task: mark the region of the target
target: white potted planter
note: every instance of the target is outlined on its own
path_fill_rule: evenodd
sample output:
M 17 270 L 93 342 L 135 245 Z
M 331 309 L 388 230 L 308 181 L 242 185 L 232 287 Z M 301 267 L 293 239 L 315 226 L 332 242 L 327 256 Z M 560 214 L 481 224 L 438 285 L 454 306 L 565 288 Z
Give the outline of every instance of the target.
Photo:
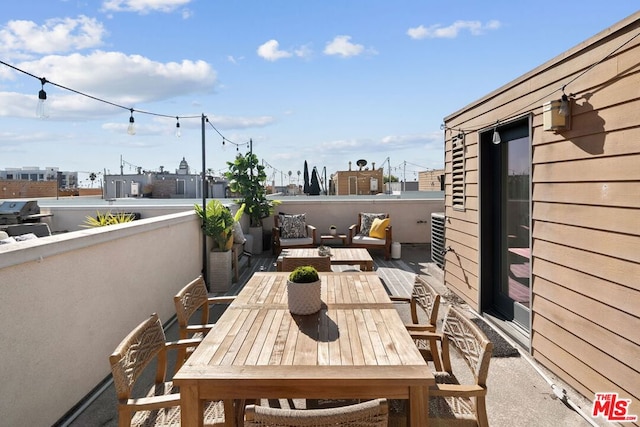
M 263 252 L 263 230 L 262 225 L 258 227 L 249 227 L 249 233 L 253 238 L 253 244 L 252 253 L 258 255 Z
M 337 233 L 337 227 L 333 225 L 332 224 L 329 228 L 329 231 L 330 235 L 335 236 Z
M 214 251 L 209 251 L 209 279 L 211 292 L 226 292 L 230 289 L 232 281 L 232 275 L 233 271 L 232 266 L 232 253 L 230 250 L 224 251 Z
M 291 272 L 287 281 L 288 304 L 289 310 L 292 314 L 301 315 L 307 315 L 316 313 L 322 308 L 321 291 L 321 281 L 315 268 L 310 266 L 298 267 Z

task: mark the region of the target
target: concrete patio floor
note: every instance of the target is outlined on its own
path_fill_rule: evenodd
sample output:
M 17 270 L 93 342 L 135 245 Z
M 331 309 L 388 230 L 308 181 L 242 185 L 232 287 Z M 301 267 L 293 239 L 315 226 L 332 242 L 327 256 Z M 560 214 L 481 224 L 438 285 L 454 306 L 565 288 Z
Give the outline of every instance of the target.
M 614 424 L 599 420 L 592 420 L 590 416 L 591 401 L 573 390 L 528 356 L 528 352 L 507 336 L 499 332 L 511 345 L 519 349 L 520 357 L 492 358 L 489 370 L 487 404 L 489 424 L 496 427 L 527 426 L 610 426 Z M 463 301 L 445 288 L 442 279 L 442 271 L 430 260 L 430 245 L 406 245 L 402 245 L 401 260 L 386 262 L 373 253 L 376 269 L 392 292 L 409 292 L 414 274 L 421 274 L 443 297 L 439 312 L 440 322 L 450 304 L 463 308 L 471 317 L 478 317 Z M 92 426 L 117 426 L 116 396 L 113 385 L 108 381 L 99 388 L 91 399 L 78 407 L 73 416 L 61 421 L 56 425 L 77 427 Z M 253 271 L 272 270 L 274 258 L 268 253 L 253 257 L 251 269 L 245 268 L 240 278 L 240 284 L 244 283 Z M 167 340 L 177 339 L 177 325 L 173 323 L 166 328 Z M 453 357 L 454 373 L 466 372 L 459 364 L 465 362 Z M 563 403 L 556 394 L 564 391 L 570 405 Z M 578 408 L 585 416 L 580 415 L 574 408 Z M 108 364 L 108 354 L 104 361 Z M 234 293 L 240 290 L 238 285 Z

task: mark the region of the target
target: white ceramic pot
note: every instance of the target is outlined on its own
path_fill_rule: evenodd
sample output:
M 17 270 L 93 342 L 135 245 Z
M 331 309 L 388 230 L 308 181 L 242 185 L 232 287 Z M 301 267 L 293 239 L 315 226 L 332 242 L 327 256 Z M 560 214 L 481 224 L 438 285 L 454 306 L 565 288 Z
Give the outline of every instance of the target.
M 313 314 L 319 311 L 322 305 L 321 294 L 321 282 L 320 280 L 310 283 L 294 283 L 296 282 L 287 281 L 288 303 L 289 310 L 292 314 L 303 315 Z

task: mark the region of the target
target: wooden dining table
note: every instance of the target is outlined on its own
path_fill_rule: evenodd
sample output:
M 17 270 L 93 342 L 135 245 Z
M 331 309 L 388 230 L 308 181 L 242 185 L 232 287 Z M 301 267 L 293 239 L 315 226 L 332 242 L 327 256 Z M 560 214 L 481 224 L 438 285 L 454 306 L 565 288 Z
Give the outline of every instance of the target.
M 236 426 L 240 422 L 243 408 L 233 406 L 244 399 L 277 398 L 340 399 L 371 399 L 375 398 L 408 399 L 408 426 L 428 426 L 428 388 L 435 383 L 434 376 L 413 342 L 378 276 L 372 272 L 321 273 L 323 307 L 318 313 L 304 316 L 292 315 L 287 308 L 286 272 L 256 272 L 175 376 L 173 382 L 181 388 L 182 426 L 203 426 L 203 402 L 210 400 L 224 400 L 226 426 Z

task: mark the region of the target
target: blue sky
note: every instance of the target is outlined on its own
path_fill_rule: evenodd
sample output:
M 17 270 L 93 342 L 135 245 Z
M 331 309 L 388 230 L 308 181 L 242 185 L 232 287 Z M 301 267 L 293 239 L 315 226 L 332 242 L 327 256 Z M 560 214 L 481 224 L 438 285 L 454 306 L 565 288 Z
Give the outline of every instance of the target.
M 637 11 L 637 3 L 631 0 L 538 2 L 458 0 L 338 1 L 251 0 L 239 2 L 211 0 L 23 0 L 3 3 L 0 25 L 0 60 L 33 75 L 126 108 L 118 108 L 45 83 L 49 116 L 46 120 L 34 117 L 40 81 L 0 64 L 0 169 L 29 166 L 54 167 L 70 171 L 119 173 L 122 158 L 125 173 L 135 172 L 134 165 L 147 170 L 175 170 L 184 156 L 194 171 L 201 172 L 201 113 L 207 116 L 212 126 L 206 125 L 207 168 L 222 172 L 238 151 L 232 143 L 221 144 L 224 137 L 246 152 L 246 143 L 252 138 L 254 151 L 268 166 L 267 173 L 278 185 L 303 170 L 304 161 L 330 174 L 362 159 L 392 168 L 392 174 L 414 181 L 417 171 L 443 167 L 443 118 Z M 128 135 L 129 108 L 154 114 L 134 113 L 136 135 Z M 175 138 L 176 116 L 180 116 L 182 137 Z

